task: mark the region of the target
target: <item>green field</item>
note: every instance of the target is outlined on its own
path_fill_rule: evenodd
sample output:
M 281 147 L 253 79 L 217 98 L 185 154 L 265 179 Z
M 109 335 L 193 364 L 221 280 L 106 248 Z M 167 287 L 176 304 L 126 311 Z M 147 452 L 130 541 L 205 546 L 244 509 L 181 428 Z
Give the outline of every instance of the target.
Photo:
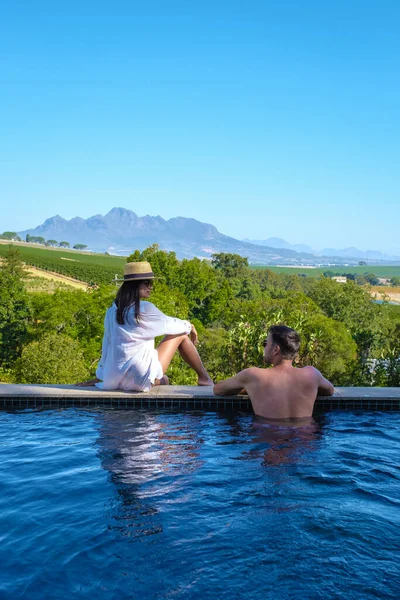
M 103 254 L 81 253 L 77 251 L 61 249 L 39 248 L 35 246 L 13 244 L 13 247 L 17 248 L 20 253 L 22 261 L 27 264 L 44 270 L 53 272 L 89 283 L 100 284 L 110 283 L 114 278 L 115 274 L 122 275 L 124 265 L 126 261 L 126 257 L 120 257 L 110 256 Z M 8 250 L 10 244 L 0 244 L 0 257 L 4 256 Z
M 20 252 L 22 260 L 28 265 L 70 277 L 85 282 L 98 284 L 103 283 L 110 283 L 114 278 L 115 274 L 122 275 L 124 265 L 127 257 L 110 256 L 110 255 L 76 251 L 67 249 L 51 248 L 43 248 L 32 245 L 12 244 Z M 325 271 L 331 271 L 335 274 L 344 274 L 348 273 L 357 274 L 373 273 L 379 277 L 390 277 L 400 276 L 400 266 L 342 266 L 313 268 L 266 266 L 253 266 L 254 269 L 268 269 L 277 273 L 292 275 L 303 274 L 309 277 L 320 277 Z M 9 244 L 0 244 L 0 257 L 4 256 L 9 248 Z
M 373 273 L 378 277 L 384 277 L 391 278 L 396 276 L 400 276 L 400 265 L 394 266 L 380 266 L 369 265 L 365 266 L 337 266 L 313 268 L 266 266 L 253 266 L 254 269 L 267 269 L 277 273 L 290 275 L 297 274 L 303 274 L 309 277 L 320 277 L 324 272 L 329 271 L 339 275 L 348 273 L 362 275 L 366 273 Z

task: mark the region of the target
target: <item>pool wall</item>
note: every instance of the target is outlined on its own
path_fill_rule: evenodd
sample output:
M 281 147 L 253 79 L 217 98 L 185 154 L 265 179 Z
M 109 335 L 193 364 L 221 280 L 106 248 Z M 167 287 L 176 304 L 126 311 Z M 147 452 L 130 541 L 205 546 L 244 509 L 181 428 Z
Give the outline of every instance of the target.
M 0 384 L 0 408 L 59 407 L 96 407 L 145 408 L 163 408 L 229 410 L 251 411 L 251 403 L 247 395 L 221 397 L 213 394 L 212 387 L 184 386 L 157 386 L 147 393 L 128 393 L 120 391 L 105 392 L 93 387 L 84 388 L 71 385 L 34 385 Z M 333 396 L 329 397 L 318 396 L 315 405 L 315 412 L 334 410 L 353 410 L 357 409 L 372 410 L 388 410 L 396 411 L 400 410 L 400 388 L 392 387 L 337 387 Z

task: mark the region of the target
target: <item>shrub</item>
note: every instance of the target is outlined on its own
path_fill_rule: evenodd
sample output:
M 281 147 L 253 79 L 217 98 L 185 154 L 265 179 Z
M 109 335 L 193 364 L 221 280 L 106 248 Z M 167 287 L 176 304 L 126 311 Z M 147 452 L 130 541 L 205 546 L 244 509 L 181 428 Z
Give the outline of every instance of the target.
M 62 334 L 50 334 L 44 336 L 38 341 L 31 342 L 23 350 L 20 358 L 16 361 L 14 369 L 16 383 L 22 383 L 51 384 L 73 384 L 80 380 L 87 378 L 88 374 L 78 342 Z

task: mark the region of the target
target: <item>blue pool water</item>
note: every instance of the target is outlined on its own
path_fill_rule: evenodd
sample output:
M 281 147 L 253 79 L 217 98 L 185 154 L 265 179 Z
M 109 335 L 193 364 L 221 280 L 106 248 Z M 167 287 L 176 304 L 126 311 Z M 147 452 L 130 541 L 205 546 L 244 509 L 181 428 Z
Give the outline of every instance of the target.
M 41 411 L 0 412 L 0 598 L 39 600 L 86 598 L 104 600 L 130 598 L 147 599 L 318 599 L 343 598 L 350 599 L 400 598 L 400 490 L 399 443 L 400 414 L 331 412 L 296 427 L 268 426 L 249 414 L 187 413 L 112 410 L 94 411 L 69 409 Z

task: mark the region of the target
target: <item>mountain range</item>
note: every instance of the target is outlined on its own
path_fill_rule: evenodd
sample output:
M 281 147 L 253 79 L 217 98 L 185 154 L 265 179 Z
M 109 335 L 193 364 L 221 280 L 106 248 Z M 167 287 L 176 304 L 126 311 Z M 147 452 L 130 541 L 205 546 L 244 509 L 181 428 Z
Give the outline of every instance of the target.
M 274 264 L 281 261 L 288 264 L 301 264 L 313 259 L 311 255 L 298 253 L 291 250 L 262 247 L 227 236 L 219 232 L 215 226 L 191 218 L 179 217 L 166 220 L 159 216 L 148 215 L 140 217 L 132 211 L 121 207 L 116 207 L 104 216 L 99 214 L 86 219 L 77 217 L 67 220 L 58 215 L 50 218 L 36 228 L 19 232 L 20 237 L 25 238 L 27 234 L 62 241 L 68 241 L 71 246 L 79 243 L 88 245 L 89 250 L 126 255 L 137 249 L 141 250 L 156 242 L 164 250 L 176 252 L 179 258 L 208 257 L 217 252 L 232 252 L 248 257 L 251 262 L 263 264 Z
M 195 256 L 209 259 L 213 253 L 223 252 L 236 253 L 248 258 L 250 263 L 257 264 L 315 265 L 321 263 L 321 258 L 308 245 L 292 245 L 280 238 L 270 238 L 266 240 L 239 240 L 220 233 L 215 226 L 191 218 L 177 217 L 166 220 L 159 216 L 146 215 L 141 217 L 131 210 L 116 206 L 105 215 L 98 214 L 86 219 L 77 217 L 67 220 L 58 215 L 51 217 L 35 228 L 19 232 L 22 238 L 28 235 L 69 242 L 71 246 L 78 244 L 86 244 L 90 250 L 98 252 L 108 252 L 113 254 L 128 255 L 136 249 L 141 250 L 156 242 L 163 250 L 175 251 L 179 258 L 191 258 Z M 333 249 L 329 259 L 324 259 L 324 264 L 340 264 L 344 260 Z M 355 265 L 358 257 L 353 255 Z M 346 255 L 346 262 L 351 262 Z
M 262 246 L 272 247 L 278 249 L 290 249 L 299 252 L 303 252 L 315 255 L 321 257 L 331 257 L 333 256 L 345 259 L 363 259 L 373 261 L 399 261 L 400 257 L 396 256 L 390 256 L 379 251 L 375 250 L 360 250 L 355 247 L 348 247 L 343 249 L 327 248 L 316 250 L 305 244 L 291 244 L 282 238 L 272 237 L 265 240 L 255 240 L 245 239 L 246 242 Z

